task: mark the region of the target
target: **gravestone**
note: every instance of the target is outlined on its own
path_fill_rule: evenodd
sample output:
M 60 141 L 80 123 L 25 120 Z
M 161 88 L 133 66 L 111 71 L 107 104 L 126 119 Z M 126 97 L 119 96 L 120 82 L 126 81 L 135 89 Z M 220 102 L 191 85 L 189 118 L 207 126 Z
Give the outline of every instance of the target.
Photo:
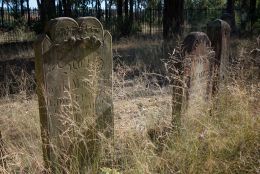
M 249 67 L 255 71 L 254 75 L 255 73 L 255 78 L 258 80 L 260 80 L 260 49 L 258 48 L 253 49 L 250 53 L 251 60 L 252 66 L 253 67 Z
M 215 59 L 214 63 L 216 72 L 218 77 L 214 83 L 214 88 L 217 88 L 217 81 L 221 80 L 222 81 L 226 79 L 227 77 L 229 64 L 230 52 L 230 35 L 231 29 L 228 23 L 222 20 L 218 19 L 216 20 L 208 23 L 207 28 L 207 33 L 212 45 L 213 49 L 215 52 Z
M 183 49 L 183 54 L 184 58 L 183 62 L 184 66 L 183 70 L 184 76 L 183 78 L 184 82 L 184 97 L 183 104 L 185 109 L 189 112 L 197 113 L 194 111 L 205 105 L 209 100 L 211 96 L 212 90 L 211 77 L 212 79 L 212 67 L 213 63 L 212 61 L 214 57 L 214 52 L 210 50 L 211 43 L 208 37 L 205 33 L 201 32 L 192 32 L 184 39 L 183 46 L 182 51 Z
M 42 35 L 35 43 L 35 52 L 36 58 L 35 63 L 36 67 L 37 91 L 39 102 L 39 106 L 44 159 L 47 168 L 53 173 L 96 173 L 99 164 L 101 147 L 100 138 L 100 133 L 105 134 L 108 138 L 113 138 L 112 89 L 112 38 L 109 32 L 103 30 L 103 26 L 96 18 L 90 17 L 81 17 L 76 20 L 66 17 L 62 17 L 51 20 L 46 27 L 46 34 Z

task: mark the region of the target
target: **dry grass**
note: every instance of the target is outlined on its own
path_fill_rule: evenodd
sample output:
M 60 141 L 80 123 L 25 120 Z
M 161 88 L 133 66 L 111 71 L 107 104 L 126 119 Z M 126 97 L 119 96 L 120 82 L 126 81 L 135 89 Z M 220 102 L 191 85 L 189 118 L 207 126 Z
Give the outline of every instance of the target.
M 260 173 L 260 138 L 259 134 L 260 126 L 260 83 L 254 79 L 247 81 L 250 76 L 243 76 L 243 79 L 232 76 L 233 80 L 220 90 L 210 105 L 197 115 L 190 117 L 183 113 L 181 129 L 180 134 L 171 129 L 171 86 L 161 87 L 156 80 L 157 74 L 147 73 L 144 72 L 131 78 L 127 78 L 127 73 L 132 70 L 130 66 L 122 65 L 115 70 L 114 77 L 114 96 L 115 130 L 115 146 L 111 148 L 111 142 L 103 140 L 103 147 L 112 150 L 114 158 L 113 170 L 106 168 L 111 161 L 110 157 L 102 157 L 102 166 L 100 166 L 101 173 L 147 174 L 196 173 Z M 38 105 L 36 95 L 29 99 L 21 94 L 14 97 L 10 96 L 0 100 L 0 129 L 2 133 L 6 155 L 7 167 L 0 169 L 1 173 L 39 173 L 44 170 L 42 156 L 39 122 Z M 242 71 L 237 63 L 233 68 Z M 247 54 L 241 53 L 241 58 Z
M 118 49 L 128 49 L 135 48 L 139 46 L 144 46 L 144 45 L 148 46 L 152 46 L 157 45 L 162 43 L 164 41 L 161 39 L 162 40 L 158 39 L 146 39 L 146 40 L 142 38 L 130 37 L 126 38 L 121 38 L 118 42 L 117 40 L 114 44 L 113 42 L 113 49 L 117 50 Z
M 35 96 L 33 100 L 25 100 L 17 96 L 12 99 L 10 98 L 1 100 L 0 110 L 1 116 L 0 122 L 6 154 L 7 164 L 7 171 L 11 173 L 37 173 L 43 169 L 43 163 L 41 155 L 42 155 L 40 133 L 39 120 L 38 107 L 37 109 L 38 104 Z

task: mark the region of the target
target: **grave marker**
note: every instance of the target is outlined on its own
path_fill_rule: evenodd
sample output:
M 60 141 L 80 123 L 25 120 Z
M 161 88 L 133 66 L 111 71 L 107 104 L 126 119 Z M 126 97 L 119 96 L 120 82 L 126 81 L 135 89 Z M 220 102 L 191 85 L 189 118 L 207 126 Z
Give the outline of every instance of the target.
M 209 38 L 211 41 L 213 49 L 215 52 L 215 59 L 214 63 L 218 78 L 214 84 L 214 89 L 217 88 L 217 81 L 221 80 L 222 81 L 226 79 L 227 77 L 229 64 L 230 52 L 230 35 L 231 29 L 228 23 L 222 20 L 218 19 L 207 24 L 207 31 Z
M 206 102 L 210 99 L 212 90 L 211 84 L 212 66 L 212 60 L 215 53 L 209 50 L 211 45 L 210 41 L 208 37 L 205 33 L 201 32 L 192 32 L 185 38 L 183 43 L 184 67 L 184 98 L 183 103 L 188 112 L 196 113 L 195 110 L 202 106 L 206 104 Z
M 258 48 L 253 49 L 250 53 L 250 55 L 252 62 L 253 67 L 250 67 L 256 71 L 255 76 L 256 79 L 260 80 L 260 49 Z
M 77 21 L 66 17 L 61 17 L 50 21 L 46 28 L 46 34 L 40 37 L 35 44 L 36 66 L 37 91 L 39 100 L 41 128 L 42 132 L 44 159 L 48 168 L 54 173 L 61 173 L 65 172 L 72 173 L 96 173 L 99 160 L 100 144 L 100 140 L 99 133 L 104 133 L 109 137 L 113 137 L 112 90 L 112 38 L 108 31 L 104 32 L 102 24 L 95 18 L 91 17 L 86 17 L 78 18 Z

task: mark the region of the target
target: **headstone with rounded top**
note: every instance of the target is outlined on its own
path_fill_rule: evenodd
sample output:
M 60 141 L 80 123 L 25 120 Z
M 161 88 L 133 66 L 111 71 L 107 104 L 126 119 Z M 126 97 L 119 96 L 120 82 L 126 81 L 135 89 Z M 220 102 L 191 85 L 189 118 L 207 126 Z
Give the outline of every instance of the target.
M 184 104 L 188 112 L 198 113 L 194 111 L 197 110 L 206 104 L 210 100 L 212 91 L 212 68 L 213 64 L 212 60 L 214 59 L 214 51 L 210 50 L 211 43 L 208 37 L 205 33 L 201 32 L 191 32 L 184 40 L 182 49 L 184 58 L 184 67 L 183 71 L 184 75 Z
M 39 37 L 35 44 L 37 92 L 39 101 L 39 105 L 44 159 L 47 168 L 53 173 L 96 173 L 101 151 L 100 134 L 104 134 L 108 137 L 113 137 L 112 90 L 112 38 L 109 32 L 103 30 L 103 26 L 96 18 L 90 17 L 82 17 L 75 20 L 71 18 L 62 17 L 51 20 L 47 25 L 45 34 Z
M 230 51 L 230 35 L 231 29 L 229 24 L 222 20 L 218 19 L 208 23 L 207 28 L 207 32 L 208 36 L 211 41 L 213 49 L 215 52 L 215 59 L 214 64 L 216 72 L 217 77 L 218 77 L 214 83 L 214 89 L 217 88 L 219 80 L 223 81 L 227 78 L 229 65 Z

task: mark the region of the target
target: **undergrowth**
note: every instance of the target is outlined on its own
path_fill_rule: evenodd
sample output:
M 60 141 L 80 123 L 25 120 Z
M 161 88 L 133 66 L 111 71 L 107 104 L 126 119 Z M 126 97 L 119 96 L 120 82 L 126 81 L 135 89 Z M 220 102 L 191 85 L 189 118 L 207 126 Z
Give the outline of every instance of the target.
M 236 72 L 231 81 L 221 88 L 208 107 L 204 109 L 197 115 L 182 115 L 180 131 L 176 132 L 172 129 L 171 120 L 171 86 L 161 86 L 156 80 L 159 75 L 147 72 L 139 72 L 138 76 L 126 77 L 133 71 L 131 67 L 122 64 L 115 67 L 113 84 L 114 88 L 115 139 L 113 148 L 111 142 L 104 139 L 102 147 L 115 153 L 109 156 L 101 156 L 100 174 L 143 174 L 200 173 L 260 173 L 260 138 L 259 134 L 260 126 L 260 89 L 259 82 L 250 75 L 241 77 L 239 75 L 244 69 L 237 64 L 233 68 Z M 0 173 L 40 173 L 45 170 L 43 166 L 37 97 L 33 95 L 29 98 L 22 93 L 0 99 L 0 129 L 2 136 L 2 146 L 1 153 L 5 163 L 0 161 Z M 241 52 L 240 57 L 247 56 Z

